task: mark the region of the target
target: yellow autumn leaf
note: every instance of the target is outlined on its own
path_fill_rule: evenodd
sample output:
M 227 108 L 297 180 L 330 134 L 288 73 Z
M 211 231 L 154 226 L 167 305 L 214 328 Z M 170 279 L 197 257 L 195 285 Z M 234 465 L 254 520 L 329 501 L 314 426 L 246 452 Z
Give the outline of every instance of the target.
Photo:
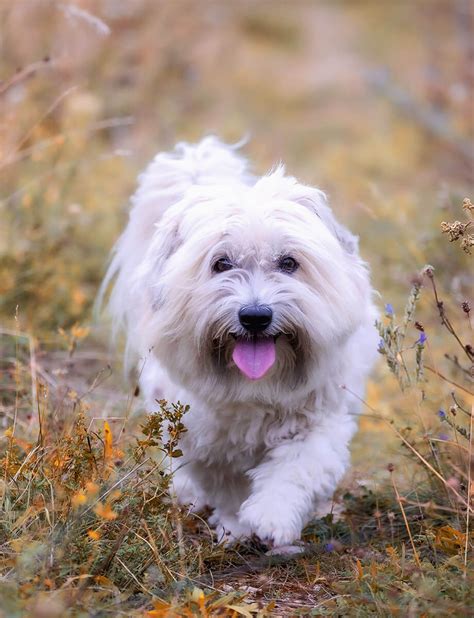
M 147 612 L 146 615 L 149 618 L 169 618 L 172 607 L 168 602 L 157 599 L 153 601 L 154 609 Z
M 246 618 L 252 618 L 259 609 L 258 603 L 249 603 L 251 604 L 240 605 L 236 605 L 232 604 L 226 605 L 226 609 L 228 609 Z
M 200 611 L 200 615 L 207 615 L 206 606 L 206 597 L 204 591 L 197 587 L 194 587 L 192 592 L 190 596 L 190 601 L 198 606 Z
M 113 441 L 111 429 L 109 423 L 106 421 L 104 421 L 104 458 L 107 460 L 111 458 L 113 454 L 113 446 L 112 448 Z
M 450 554 L 454 554 L 458 553 L 460 549 L 464 547 L 466 538 L 465 534 L 448 525 L 446 525 L 441 527 L 436 531 L 435 542 L 436 547 Z
M 82 327 L 76 324 L 72 326 L 71 331 L 71 336 L 75 339 L 81 339 L 86 338 L 89 333 L 91 328 L 87 327 Z
M 398 556 L 397 549 L 390 545 L 386 547 L 386 552 L 389 557 L 393 558 L 397 558 Z
M 87 497 L 85 493 L 81 491 L 80 491 L 73 495 L 73 496 L 71 501 L 74 508 L 75 507 L 76 508 L 86 503 L 87 501 Z
M 88 481 L 85 486 L 86 493 L 90 496 L 95 496 L 99 491 L 99 485 L 91 481 Z
M 81 288 L 76 288 L 71 292 L 72 301 L 76 306 L 81 307 L 84 305 L 87 299 L 86 295 Z M 84 328 L 79 331 L 82 337 L 76 337 L 77 339 L 85 337 L 89 333 L 89 329 Z M 87 331 L 85 336 L 83 331 Z
M 95 582 L 101 585 L 109 586 L 113 586 L 114 585 L 112 581 L 108 578 L 106 576 L 100 575 L 98 575 L 94 577 Z
M 94 511 L 97 516 L 103 519 L 110 521 L 115 520 L 119 515 L 115 512 L 114 512 L 109 503 L 104 504 L 100 503 L 95 507 Z
M 198 587 L 194 587 L 194 588 L 191 595 L 191 600 L 196 603 L 200 604 L 205 598 L 204 592 L 199 588 Z

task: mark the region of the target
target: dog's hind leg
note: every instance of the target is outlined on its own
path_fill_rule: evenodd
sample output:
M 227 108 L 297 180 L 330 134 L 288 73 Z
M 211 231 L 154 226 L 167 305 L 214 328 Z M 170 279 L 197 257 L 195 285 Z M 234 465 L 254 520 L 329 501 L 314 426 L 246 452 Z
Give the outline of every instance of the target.
M 251 536 L 251 530 L 249 526 L 240 522 L 237 515 L 241 505 L 248 497 L 250 490 L 250 481 L 244 474 L 232 472 L 222 467 L 210 467 L 204 466 L 200 468 L 196 466 L 202 487 L 208 498 L 208 505 L 213 507 L 214 511 L 209 520 L 210 525 L 215 529 L 217 541 L 227 544 L 232 544 L 238 541 L 243 541 Z
M 193 476 L 191 469 L 191 464 L 184 463 L 173 471 L 172 478 L 172 489 L 175 496 L 180 504 L 189 505 L 191 512 L 198 512 L 202 510 L 207 506 L 211 506 L 208 501 L 205 493 Z

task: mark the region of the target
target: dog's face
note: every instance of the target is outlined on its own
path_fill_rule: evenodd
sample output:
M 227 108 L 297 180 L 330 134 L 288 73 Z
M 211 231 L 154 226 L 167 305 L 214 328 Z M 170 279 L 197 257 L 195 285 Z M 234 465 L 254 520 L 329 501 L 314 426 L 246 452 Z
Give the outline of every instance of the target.
M 154 351 L 171 374 L 188 386 L 194 384 L 218 396 L 252 391 L 257 396 L 262 389 L 295 388 L 305 384 L 326 349 L 341 344 L 358 326 L 366 312 L 369 285 L 366 269 L 354 250 L 354 238 L 335 222 L 320 193 L 290 182 L 279 174 L 261 179 L 255 186 L 195 188 L 181 203 L 169 208 L 158 226 L 140 274 L 140 285 L 146 287 L 150 306 L 148 331 Z

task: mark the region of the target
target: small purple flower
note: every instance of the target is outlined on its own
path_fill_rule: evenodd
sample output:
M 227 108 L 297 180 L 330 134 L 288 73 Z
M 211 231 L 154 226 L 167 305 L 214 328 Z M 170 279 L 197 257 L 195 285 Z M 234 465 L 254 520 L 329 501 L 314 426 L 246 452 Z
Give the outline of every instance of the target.
M 384 342 L 385 341 L 381 338 L 380 338 L 378 346 L 378 352 L 382 353 L 383 352 L 385 347 Z
M 332 552 L 335 550 L 335 546 L 334 543 L 330 542 L 324 545 L 324 550 L 327 552 Z
M 438 436 L 440 440 L 447 441 L 451 438 L 450 437 L 448 434 L 442 433 Z
M 387 316 L 392 317 L 394 316 L 394 311 L 393 307 L 391 303 L 387 303 L 385 306 L 385 312 Z
M 419 345 L 424 345 L 427 339 L 427 337 L 425 333 L 423 332 L 421 332 L 419 338 L 416 343 Z
M 441 408 L 438 412 L 438 415 L 440 419 L 445 419 L 446 417 L 446 412 L 442 409 Z

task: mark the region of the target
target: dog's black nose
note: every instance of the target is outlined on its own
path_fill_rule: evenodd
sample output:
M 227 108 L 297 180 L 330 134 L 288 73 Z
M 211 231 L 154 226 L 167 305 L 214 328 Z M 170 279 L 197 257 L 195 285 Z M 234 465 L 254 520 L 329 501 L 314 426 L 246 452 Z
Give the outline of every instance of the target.
M 245 306 L 241 308 L 238 315 L 241 325 L 250 332 L 257 332 L 262 331 L 269 326 L 272 320 L 272 312 L 271 308 L 265 305 L 255 305 L 253 306 Z

